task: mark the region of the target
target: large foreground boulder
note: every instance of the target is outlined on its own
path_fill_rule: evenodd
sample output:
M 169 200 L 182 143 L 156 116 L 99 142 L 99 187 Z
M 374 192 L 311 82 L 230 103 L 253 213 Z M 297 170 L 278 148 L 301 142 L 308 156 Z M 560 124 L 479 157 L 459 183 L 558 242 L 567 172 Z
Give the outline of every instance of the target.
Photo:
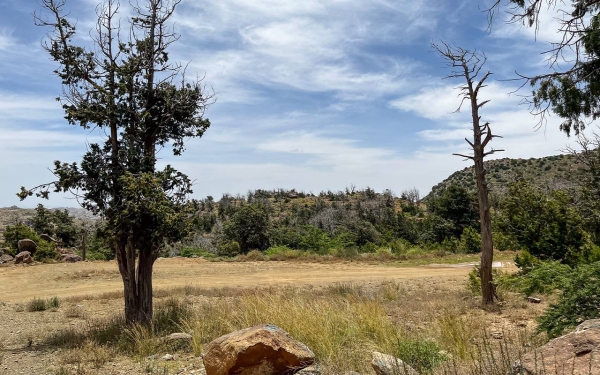
M 24 252 L 29 252 L 31 256 L 32 255 L 36 253 L 37 247 L 36 243 L 32 240 L 28 239 L 23 239 L 18 241 L 18 251 L 19 253 Z
M 315 359 L 313 352 L 305 345 L 295 340 L 286 332 L 274 325 L 260 325 L 228 334 L 218 338 L 207 345 L 204 355 L 203 360 L 207 375 L 231 375 L 235 374 L 252 375 L 266 374 L 273 375 L 283 375 L 292 374 L 313 364 Z
M 23 251 L 16 255 L 14 260 L 15 264 L 21 264 L 19 263 L 29 264 L 33 262 L 33 259 L 30 252 L 26 251 Z
M 546 374 L 569 375 L 583 375 L 600 374 L 600 319 L 585 321 L 573 332 L 552 340 L 545 345 L 530 353 L 525 354 L 515 366 L 515 374 L 531 375 Z
M 374 352 L 372 356 L 372 360 L 371 364 L 373 368 L 377 375 L 419 375 L 414 369 L 400 359 L 393 356 L 377 352 Z

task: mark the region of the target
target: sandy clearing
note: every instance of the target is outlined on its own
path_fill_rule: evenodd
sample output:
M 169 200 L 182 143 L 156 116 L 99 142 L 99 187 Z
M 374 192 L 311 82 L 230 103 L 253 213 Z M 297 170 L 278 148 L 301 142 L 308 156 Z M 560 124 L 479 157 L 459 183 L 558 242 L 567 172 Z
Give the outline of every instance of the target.
M 208 262 L 201 259 L 161 259 L 155 264 L 154 283 L 155 288 L 190 286 L 209 288 L 214 287 L 242 287 L 284 285 L 325 285 L 338 282 L 374 282 L 387 280 L 432 278 L 466 276 L 472 267 L 457 267 L 453 265 L 420 266 L 414 267 L 391 267 L 385 264 L 369 264 L 354 262 L 311 263 L 289 262 Z M 13 303 L 26 301 L 35 297 L 46 298 L 57 296 L 61 298 L 78 295 L 91 295 L 121 290 L 122 286 L 116 262 L 83 262 L 74 264 L 42 264 L 31 266 L 16 266 L 0 268 L 0 301 Z

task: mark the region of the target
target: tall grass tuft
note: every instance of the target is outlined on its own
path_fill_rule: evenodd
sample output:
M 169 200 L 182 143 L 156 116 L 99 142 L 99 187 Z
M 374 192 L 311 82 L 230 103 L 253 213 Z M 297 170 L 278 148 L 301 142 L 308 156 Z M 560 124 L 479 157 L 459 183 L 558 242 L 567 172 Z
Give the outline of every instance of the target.
M 268 323 L 277 325 L 312 349 L 321 365 L 325 367 L 330 374 L 346 371 L 369 371 L 371 351 L 393 352 L 397 346 L 398 332 L 388 317 L 384 307 L 378 302 L 365 299 L 349 299 L 338 297 L 317 297 L 289 290 L 284 294 L 255 293 L 235 298 L 201 305 L 193 318 L 186 323 L 187 331 L 193 332 L 193 347 L 195 354 L 200 354 L 205 344 L 217 337 L 239 329 Z

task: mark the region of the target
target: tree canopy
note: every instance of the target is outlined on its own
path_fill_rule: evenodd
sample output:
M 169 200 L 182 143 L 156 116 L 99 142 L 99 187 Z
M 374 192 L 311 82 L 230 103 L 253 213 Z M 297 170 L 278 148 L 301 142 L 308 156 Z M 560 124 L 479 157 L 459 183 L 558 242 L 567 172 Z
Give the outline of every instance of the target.
M 560 41 L 552 44 L 550 49 L 546 52 L 550 68 L 550 72 L 532 76 L 520 76 L 531 84 L 533 91 L 530 101 L 534 113 L 542 116 L 542 121 L 550 110 L 563 119 L 560 129 L 569 135 L 572 131 L 576 134 L 583 130 L 589 122 L 597 119 L 600 115 L 600 2 L 596 0 L 572 0 L 568 6 L 565 2 L 554 0 L 497 0 L 490 9 L 490 20 L 504 4 L 512 20 L 537 29 L 542 21 L 540 15 L 546 6 L 551 10 L 556 11 L 559 22 L 557 33 L 560 37 Z
M 126 24 L 120 17 L 120 6 L 118 0 L 106 0 L 97 7 L 97 24 L 92 34 L 93 46 L 77 44 L 76 24 L 68 17 L 65 0 L 42 0 L 43 11 L 35 15 L 36 23 L 51 30 L 43 46 L 58 66 L 54 73 L 61 79 L 63 88 L 60 100 L 69 124 L 96 130 L 105 137 L 103 142 L 90 144 L 80 163 L 54 162 L 54 172 L 58 180 L 30 189 L 23 188 L 19 194 L 22 199 L 33 194 L 47 198 L 50 191 L 75 193 L 83 207 L 105 218 L 115 247 L 117 259 L 125 288 L 125 314 L 128 322 L 147 322 L 152 316 L 152 266 L 164 241 L 178 239 L 185 233 L 189 205 L 186 197 L 192 192 L 190 178 L 168 165 L 162 170 L 156 170 L 157 151 L 170 146 L 174 155 L 180 155 L 185 149 L 185 140 L 203 135 L 211 123 L 203 116 L 212 99 L 205 91 L 200 79 L 189 80 L 182 65 L 170 62 L 168 48 L 179 39 L 169 23 L 180 0 L 149 0 L 130 3 L 133 15 Z M 120 28 L 125 24 L 131 25 L 127 31 Z

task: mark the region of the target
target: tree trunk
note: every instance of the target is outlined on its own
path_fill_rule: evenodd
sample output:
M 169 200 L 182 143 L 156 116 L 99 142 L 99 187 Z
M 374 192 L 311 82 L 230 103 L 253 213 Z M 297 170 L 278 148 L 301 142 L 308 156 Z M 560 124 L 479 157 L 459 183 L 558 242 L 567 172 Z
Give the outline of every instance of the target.
M 87 252 L 86 245 L 86 238 L 87 234 L 85 233 L 84 232 L 82 239 L 82 258 L 84 262 L 86 259 Z
M 131 240 L 125 244 L 118 244 L 117 253 L 117 260 L 122 278 L 124 288 L 125 316 L 127 324 L 149 324 L 153 315 L 153 304 L 152 281 L 153 264 L 156 259 L 156 255 L 151 251 L 141 251 L 137 257 L 137 268 L 136 265 L 136 250 Z
M 475 169 L 477 185 L 480 219 L 480 228 L 481 232 L 482 248 L 480 270 L 480 275 L 482 287 L 482 303 L 485 305 L 493 303 L 496 297 L 494 284 L 492 278 L 493 248 L 491 225 L 491 218 L 487 185 L 485 178 L 485 170 L 483 161 L 483 157 L 475 160 Z

